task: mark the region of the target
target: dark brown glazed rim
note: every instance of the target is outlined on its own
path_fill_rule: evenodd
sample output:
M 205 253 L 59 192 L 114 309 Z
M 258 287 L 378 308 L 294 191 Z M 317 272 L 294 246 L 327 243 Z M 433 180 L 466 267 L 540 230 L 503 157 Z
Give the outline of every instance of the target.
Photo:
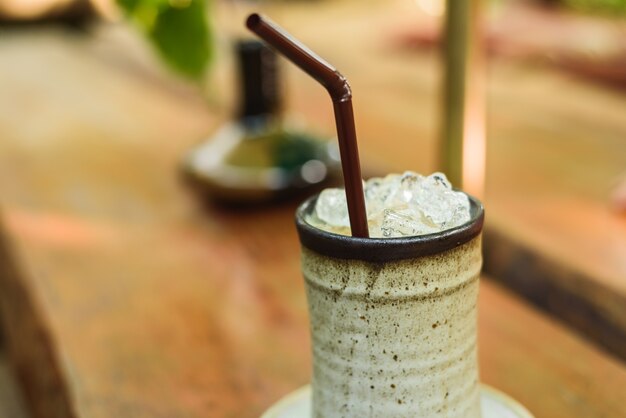
M 296 225 L 302 246 L 319 254 L 335 258 L 346 259 L 353 259 L 372 262 L 385 262 L 416 258 L 444 252 L 450 250 L 468 242 L 480 234 L 482 230 L 484 218 L 484 209 L 480 201 L 469 195 L 471 220 L 466 223 L 457 227 L 437 233 L 411 237 L 385 238 L 361 238 L 331 233 L 312 226 L 306 220 L 306 216 L 313 210 L 317 199 L 317 195 L 308 199 L 297 208 L 296 215 Z

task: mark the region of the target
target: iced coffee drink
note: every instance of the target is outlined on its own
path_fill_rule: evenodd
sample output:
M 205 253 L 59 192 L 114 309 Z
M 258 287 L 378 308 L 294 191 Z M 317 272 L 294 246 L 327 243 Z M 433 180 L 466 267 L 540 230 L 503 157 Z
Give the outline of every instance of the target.
M 304 203 L 298 210 L 296 220 L 302 246 L 302 269 L 306 284 L 311 326 L 313 358 L 313 417 L 380 417 L 477 418 L 481 417 L 476 346 L 476 309 L 479 273 L 481 266 L 480 236 L 484 211 L 478 201 L 452 189 L 444 175 L 438 173 L 425 177 L 408 172 L 367 181 L 364 186 L 370 238 L 351 237 L 344 190 L 329 189 Z

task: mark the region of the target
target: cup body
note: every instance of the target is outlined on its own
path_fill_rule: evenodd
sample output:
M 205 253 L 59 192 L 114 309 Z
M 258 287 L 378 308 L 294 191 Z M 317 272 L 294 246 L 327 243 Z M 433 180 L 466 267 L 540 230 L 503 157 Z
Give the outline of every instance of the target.
M 437 417 L 480 418 L 480 413 L 476 337 L 476 311 L 479 274 L 482 262 L 481 252 L 482 206 L 472 198 L 472 220 L 466 225 L 442 233 L 410 238 L 368 239 L 341 236 L 321 231 L 305 223 L 306 214 L 313 208 L 314 199 L 304 203 L 298 211 L 297 224 L 302 244 L 302 269 L 305 280 L 310 319 L 313 355 L 313 417 Z

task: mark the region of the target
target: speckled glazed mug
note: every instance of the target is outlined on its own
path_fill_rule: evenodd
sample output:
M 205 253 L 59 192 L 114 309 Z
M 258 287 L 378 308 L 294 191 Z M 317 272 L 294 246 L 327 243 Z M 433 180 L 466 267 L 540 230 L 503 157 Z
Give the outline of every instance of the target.
M 464 225 L 439 233 L 415 237 L 382 239 L 349 237 L 326 232 L 312 226 L 305 220 L 314 207 L 315 196 L 300 206 L 296 215 L 296 223 L 302 246 L 302 268 L 307 290 L 313 350 L 313 418 L 415 417 L 481 418 L 476 344 L 478 280 L 482 262 L 481 249 L 481 235 L 484 213 L 481 203 L 471 197 L 471 220 Z

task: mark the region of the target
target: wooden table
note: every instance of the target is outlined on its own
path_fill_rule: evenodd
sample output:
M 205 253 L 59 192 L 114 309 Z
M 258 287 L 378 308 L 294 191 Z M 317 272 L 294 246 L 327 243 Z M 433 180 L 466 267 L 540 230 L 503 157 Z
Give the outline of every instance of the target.
M 0 347 L 0 416 L 14 418 L 27 418 L 26 411 L 21 395 L 10 370 L 4 354 Z
M 8 212 L 4 214 L 18 263 L 7 273 L 7 258 L 3 258 L 2 293 L 3 317 L 8 328 L 12 359 L 25 386 L 35 417 L 255 417 L 281 396 L 308 382 L 310 374 L 310 351 L 303 282 L 299 274 L 298 243 L 292 224 L 293 204 L 259 211 L 237 212 L 214 208 L 202 217 L 185 216 L 167 223 L 108 221 L 52 213 Z M 623 396 L 626 385 L 626 366 L 533 309 L 489 280 L 483 280 L 479 302 L 480 362 L 483 381 L 501 389 L 524 403 L 538 417 L 622 417 L 626 412 Z
M 285 393 L 309 381 L 310 358 L 306 310 L 292 216 L 296 204 L 236 211 L 218 207 L 200 208 L 176 175 L 179 161 L 191 144 L 213 129 L 224 116 L 205 104 L 193 90 L 159 71 L 145 49 L 122 29 L 104 29 L 92 40 L 50 29 L 2 33 L 0 52 L 5 59 L 0 70 L 0 182 L 3 235 L 0 282 L 0 306 L 10 354 L 36 416 L 57 417 L 254 417 Z M 539 417 L 620 417 L 626 414 L 623 400 L 626 372 L 623 364 L 489 281 L 483 280 L 480 304 L 480 345 L 482 379 L 519 399 Z M 366 158 L 387 166 L 428 170 L 433 166 L 435 77 L 434 56 L 392 55 L 371 73 L 357 71 L 365 62 L 344 57 L 340 42 L 328 55 L 352 80 L 358 98 L 356 106 Z M 598 169 L 592 182 L 564 181 L 553 186 L 564 196 L 582 190 L 590 197 L 592 186 L 613 176 L 623 159 L 616 151 L 623 122 L 617 117 L 621 98 L 571 85 L 587 98 L 610 104 L 604 134 L 606 145 L 586 161 Z M 523 182 L 524 164 L 513 158 L 523 144 L 521 134 L 511 127 L 507 141 L 494 142 L 501 159 L 489 163 L 500 172 L 510 172 L 516 190 L 535 191 L 528 196 L 540 207 L 549 188 L 536 179 L 528 186 Z M 331 111 L 323 92 L 290 70 L 291 103 L 321 129 L 332 133 Z M 322 51 L 338 33 L 331 24 L 325 37 L 314 37 L 314 19 L 305 25 L 306 6 L 296 6 L 290 19 L 302 23 L 303 37 Z M 502 216 L 517 207 L 505 192 L 500 203 L 488 203 L 488 216 Z M 593 253 L 607 271 L 621 277 L 619 259 Z M 390 136 L 421 151 L 412 153 L 390 147 L 381 139 Z M 387 91 L 394 100 L 373 108 L 364 104 L 377 97 L 375 92 Z M 415 78 L 407 88 L 379 75 L 388 69 L 404 80 Z M 494 175 L 487 186 L 499 192 L 509 183 Z M 540 158 L 532 168 L 546 174 L 554 167 Z M 364 31 L 368 26 L 357 17 L 350 28 Z M 574 136 L 578 152 L 587 152 L 583 138 Z M 547 247 L 561 251 L 558 236 Z M 571 173 L 575 164 L 564 161 L 561 168 Z M 218 67 L 217 79 L 223 79 L 227 71 Z M 537 219 L 549 216 L 537 209 Z M 551 73 L 546 79 L 564 81 Z M 394 17 L 382 12 L 380 20 Z

